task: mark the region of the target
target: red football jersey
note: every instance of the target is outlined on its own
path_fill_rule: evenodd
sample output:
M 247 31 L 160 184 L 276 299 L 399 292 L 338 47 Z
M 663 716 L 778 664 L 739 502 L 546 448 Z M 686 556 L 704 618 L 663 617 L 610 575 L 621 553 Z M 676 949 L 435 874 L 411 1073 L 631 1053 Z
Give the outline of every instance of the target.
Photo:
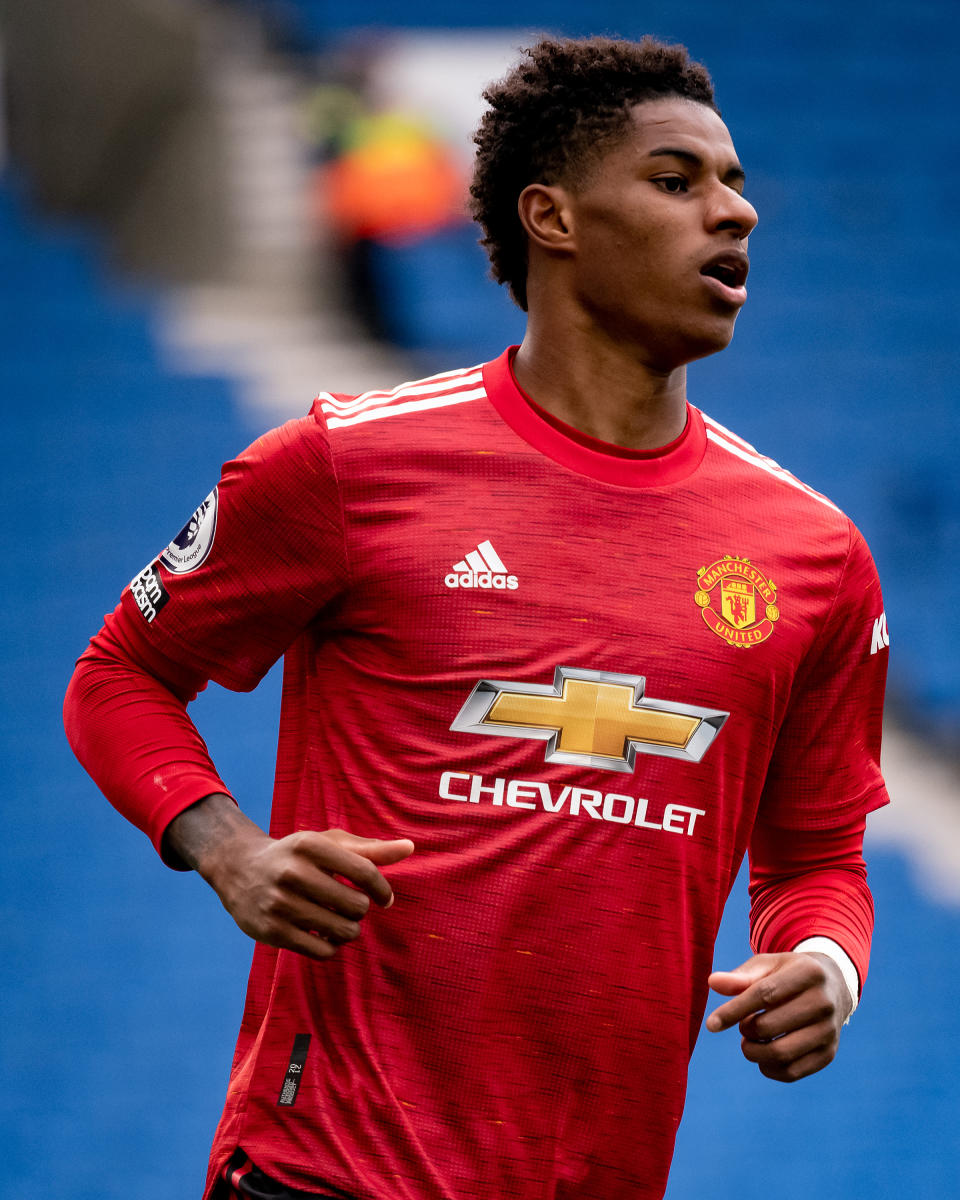
M 271 834 L 339 827 L 370 837 L 411 836 L 417 852 L 387 871 L 398 901 L 368 916 L 361 939 L 324 964 L 257 945 L 227 1101 L 211 1161 L 211 1182 L 236 1146 L 284 1184 L 310 1190 L 324 1181 L 364 1200 L 635 1200 L 662 1196 L 683 1101 L 688 1061 L 703 1016 L 717 924 L 759 814 L 767 827 L 816 831 L 846 826 L 887 799 L 878 766 L 886 635 L 877 576 L 861 535 L 834 505 L 691 406 L 684 435 L 658 453 L 628 453 L 574 434 L 535 408 L 514 383 L 508 353 L 492 363 L 356 398 L 321 395 L 308 416 L 268 433 L 231 464 L 181 536 L 125 592 L 113 625 L 144 652 L 177 664 L 186 677 L 249 690 L 285 652 L 283 706 Z M 138 818 L 157 844 L 174 811 L 218 787 L 212 774 L 176 796 L 161 788 Z

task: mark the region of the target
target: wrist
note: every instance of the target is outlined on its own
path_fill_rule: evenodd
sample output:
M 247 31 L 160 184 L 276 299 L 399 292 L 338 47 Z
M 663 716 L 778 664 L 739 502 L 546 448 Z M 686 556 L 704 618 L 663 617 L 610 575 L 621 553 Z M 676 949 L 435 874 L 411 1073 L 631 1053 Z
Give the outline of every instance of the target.
M 241 812 L 232 798 L 224 793 L 215 793 L 204 798 L 183 811 L 168 826 L 163 838 L 163 852 L 166 861 L 176 860 L 196 872 L 221 895 L 231 865 L 241 857 L 240 851 L 242 843 L 265 840 L 267 836 L 259 827 Z
M 859 1002 L 859 976 L 853 961 L 842 947 L 831 939 L 824 936 L 815 936 L 804 939 L 794 947 L 794 952 L 817 954 L 829 959 L 836 967 L 842 977 L 849 1003 L 849 1010 L 845 1014 L 844 1024 L 848 1023 Z

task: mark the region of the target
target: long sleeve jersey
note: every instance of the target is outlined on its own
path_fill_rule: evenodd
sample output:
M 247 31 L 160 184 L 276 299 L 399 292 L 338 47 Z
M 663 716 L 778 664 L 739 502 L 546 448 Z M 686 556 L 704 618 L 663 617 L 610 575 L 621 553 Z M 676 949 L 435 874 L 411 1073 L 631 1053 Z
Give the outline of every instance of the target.
M 340 827 L 368 837 L 411 836 L 418 852 L 388 870 L 399 903 L 368 918 L 362 939 L 324 964 L 258 944 L 225 1108 L 211 1159 L 209 1187 L 236 1146 L 289 1187 L 339 1189 L 358 1200 L 652 1200 L 663 1193 L 722 909 L 746 850 L 752 851 L 753 941 L 758 950 L 787 950 L 813 934 L 835 939 L 865 977 L 872 913 L 859 851 L 865 814 L 887 801 L 878 763 L 886 645 L 877 573 L 859 531 L 833 504 L 692 406 L 682 436 L 656 453 L 622 452 L 560 426 L 520 393 L 507 353 L 491 363 L 359 397 L 321 395 L 309 415 L 268 433 L 230 464 L 180 535 L 134 579 L 83 661 L 67 704 L 73 745 L 111 800 L 155 841 L 186 806 L 224 787 L 183 707 L 208 680 L 243 691 L 285 655 L 282 712 L 271 834 Z

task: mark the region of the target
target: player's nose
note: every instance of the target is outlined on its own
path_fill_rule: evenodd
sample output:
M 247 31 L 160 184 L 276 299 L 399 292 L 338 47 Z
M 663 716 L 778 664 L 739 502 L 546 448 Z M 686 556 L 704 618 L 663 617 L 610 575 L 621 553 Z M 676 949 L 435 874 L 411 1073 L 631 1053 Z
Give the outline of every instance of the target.
M 740 238 L 745 239 L 751 234 L 758 224 L 759 217 L 753 205 L 741 194 L 725 184 L 718 183 L 711 196 L 707 222 L 711 232 L 724 229 L 736 229 Z

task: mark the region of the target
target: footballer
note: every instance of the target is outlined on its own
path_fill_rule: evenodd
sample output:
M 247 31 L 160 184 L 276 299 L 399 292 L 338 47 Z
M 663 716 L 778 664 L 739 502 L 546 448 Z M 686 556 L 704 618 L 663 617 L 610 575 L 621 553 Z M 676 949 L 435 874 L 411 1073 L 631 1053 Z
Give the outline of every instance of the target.
M 136 576 L 78 663 L 66 700 L 66 726 L 75 751 L 110 801 L 147 834 L 170 867 L 198 871 L 255 945 L 247 1001 L 204 1196 L 392 1200 L 655 1200 L 663 1194 L 708 987 L 726 997 L 706 1020 L 711 1032 L 739 1026 L 743 1056 L 773 1080 L 794 1081 L 829 1064 L 866 976 L 873 916 L 861 849 L 866 815 L 887 801 L 878 761 L 887 649 L 870 636 L 883 608 L 875 567 L 861 535 L 837 506 L 687 401 L 685 364 L 726 348 L 747 294 L 748 240 L 758 220 L 707 72 L 678 45 L 593 39 L 539 41 L 486 96 L 471 196 L 495 276 L 529 315 L 524 341 L 491 361 L 357 396 L 321 392 L 308 415 L 270 431 L 231 461 L 181 534 Z M 206 682 L 249 691 L 282 655 L 285 679 L 270 833 L 243 816 L 186 710 Z M 710 972 L 722 908 L 744 855 L 749 853 L 752 956 L 734 970 Z

